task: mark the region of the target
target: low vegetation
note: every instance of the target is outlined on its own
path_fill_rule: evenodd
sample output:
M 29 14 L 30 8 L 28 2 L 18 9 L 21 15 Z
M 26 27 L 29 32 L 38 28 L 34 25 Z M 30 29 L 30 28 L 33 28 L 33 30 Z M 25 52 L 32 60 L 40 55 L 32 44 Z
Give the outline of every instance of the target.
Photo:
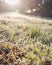
M 39 19 L 37 18 L 39 20 L 34 19 L 36 20 L 32 19 L 32 21 L 27 18 L 28 19 L 25 18 L 16 18 L 17 20 L 18 21 L 9 20 L 11 21 L 7 20 L 0 20 L 0 65 L 52 65 L 52 24 L 50 20 Z M 21 19 L 22 19 L 23 22 L 20 22 L 18 22 L 19 20 L 20 19 L 20 20 L 21 21 Z

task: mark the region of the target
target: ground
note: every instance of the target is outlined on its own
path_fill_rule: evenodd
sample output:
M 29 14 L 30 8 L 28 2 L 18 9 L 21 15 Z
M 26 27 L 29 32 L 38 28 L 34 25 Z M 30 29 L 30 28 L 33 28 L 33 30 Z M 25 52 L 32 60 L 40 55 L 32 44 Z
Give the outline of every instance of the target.
M 14 12 L 16 13 L 12 12 L 8 13 L 9 12 L 0 14 L 0 64 L 7 65 L 52 65 L 52 20 L 51 18 L 39 17 L 33 16 L 29 16 L 18 13 Z

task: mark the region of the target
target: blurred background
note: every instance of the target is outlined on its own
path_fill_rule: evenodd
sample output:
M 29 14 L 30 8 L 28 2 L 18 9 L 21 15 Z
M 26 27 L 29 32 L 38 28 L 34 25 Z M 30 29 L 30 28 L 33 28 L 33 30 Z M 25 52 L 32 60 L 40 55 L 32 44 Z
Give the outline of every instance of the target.
M 7 12 L 19 12 L 23 14 L 30 15 L 41 16 L 48 17 L 52 17 L 52 0 L 0 0 L 0 13 Z

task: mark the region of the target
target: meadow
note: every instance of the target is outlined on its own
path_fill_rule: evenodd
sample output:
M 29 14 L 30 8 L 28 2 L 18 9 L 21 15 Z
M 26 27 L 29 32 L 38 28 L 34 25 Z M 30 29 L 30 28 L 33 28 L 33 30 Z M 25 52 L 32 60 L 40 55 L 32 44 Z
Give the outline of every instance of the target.
M 5 12 L 4 16 L 2 13 L 0 16 L 0 65 L 52 65 L 52 19 L 47 18 L 35 17 L 28 16 L 20 14 L 12 14 L 14 13 L 10 14 L 6 14 Z

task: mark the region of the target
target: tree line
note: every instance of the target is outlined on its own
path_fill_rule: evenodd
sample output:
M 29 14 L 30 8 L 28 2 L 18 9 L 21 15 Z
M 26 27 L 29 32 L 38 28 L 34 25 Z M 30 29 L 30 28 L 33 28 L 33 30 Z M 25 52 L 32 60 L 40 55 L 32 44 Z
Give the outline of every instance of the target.
M 32 10 L 31 14 L 36 15 L 49 17 L 52 17 L 52 0 L 21 0 L 21 4 L 19 6 L 18 3 L 15 7 L 11 7 L 11 9 L 8 4 L 7 6 L 6 2 L 5 4 L 3 0 L 3 2 L 0 2 L 0 12 L 7 11 L 16 11 L 13 9 L 20 9 L 18 10 L 22 13 L 26 13 L 25 10 L 26 12 L 29 8 L 31 10 L 35 9 L 37 10 L 33 12 Z
M 50 17 L 52 17 L 52 0 L 21 0 L 22 2 L 21 10 L 19 10 L 23 12 L 27 9 L 31 9 L 29 10 L 36 9 L 36 11 L 31 13 L 31 14 L 43 16 Z

